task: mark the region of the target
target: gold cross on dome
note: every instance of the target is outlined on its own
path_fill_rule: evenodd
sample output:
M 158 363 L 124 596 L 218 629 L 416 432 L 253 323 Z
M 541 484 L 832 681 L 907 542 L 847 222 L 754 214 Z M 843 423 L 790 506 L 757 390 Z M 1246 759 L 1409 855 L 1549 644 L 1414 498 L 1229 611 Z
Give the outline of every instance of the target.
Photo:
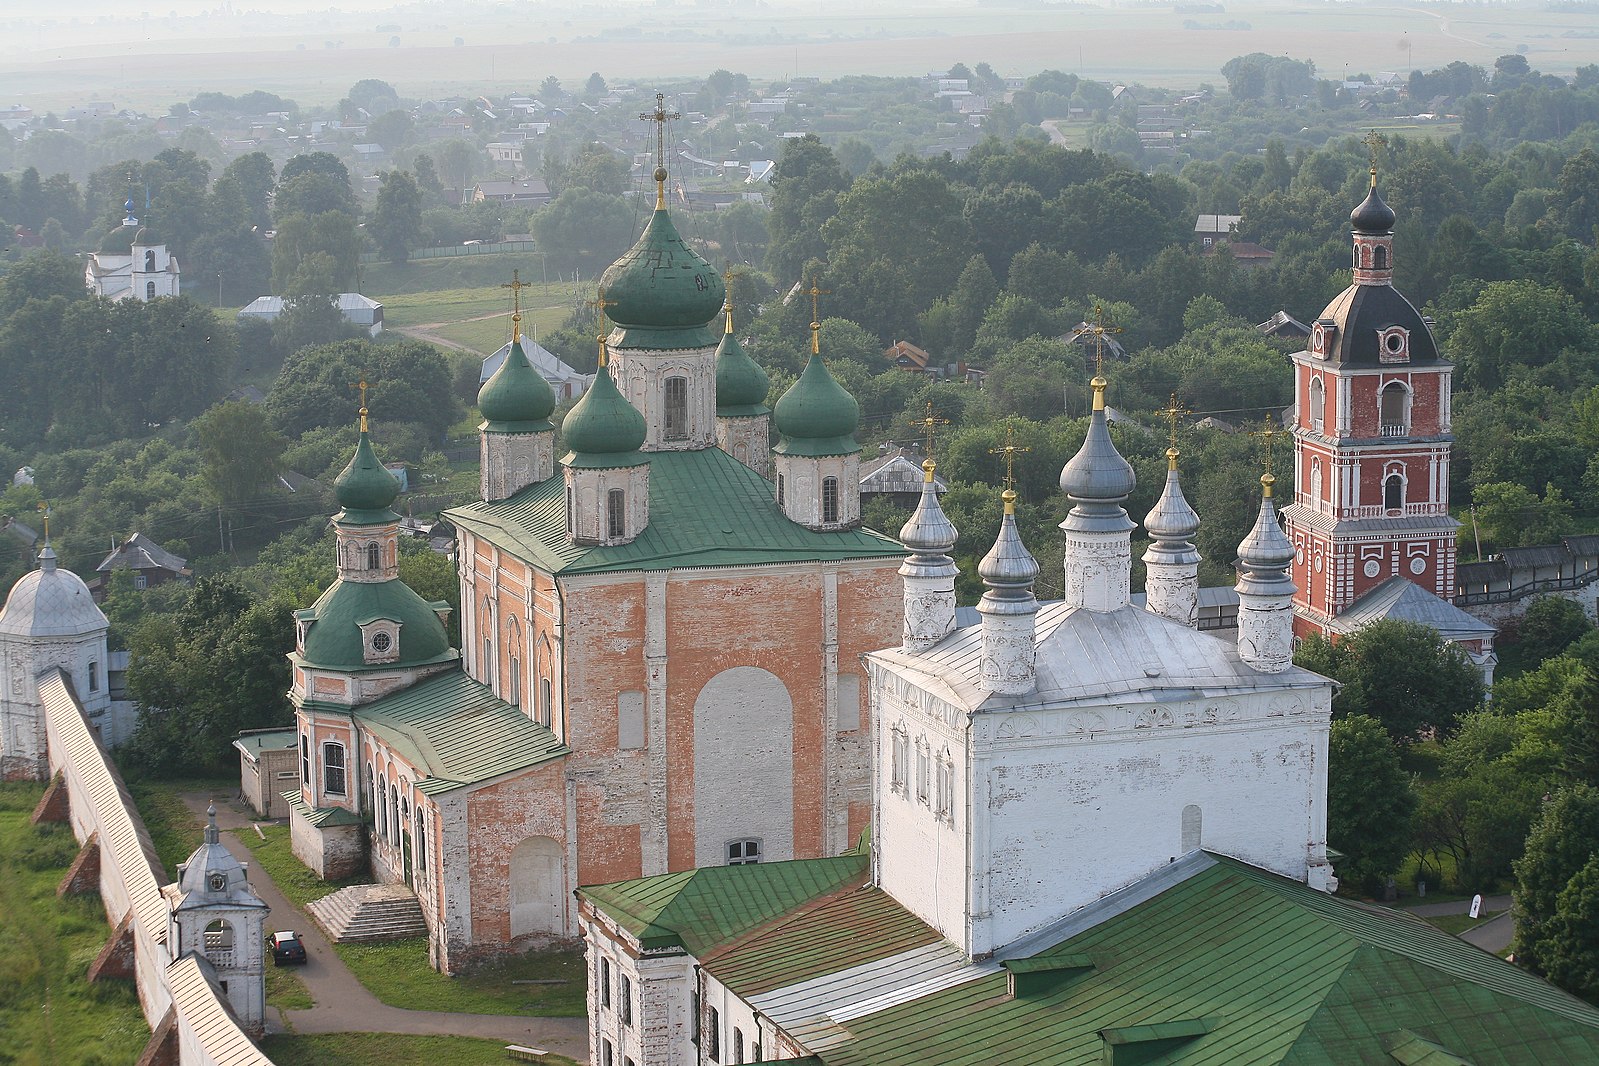
M 1093 310 L 1094 320 L 1092 324 L 1085 322 L 1073 330 L 1073 339 L 1085 336 L 1093 336 L 1095 360 L 1095 378 L 1102 378 L 1103 356 L 1105 336 L 1123 333 L 1122 328 L 1112 325 L 1106 325 L 1104 321 L 1104 313 L 1102 305 L 1096 304 Z
M 606 343 L 605 320 L 607 314 L 606 307 L 613 306 L 617 303 L 606 299 L 604 289 L 599 289 L 595 300 L 589 301 L 589 305 L 598 309 L 597 327 L 598 357 L 598 365 L 604 368 L 608 363 L 608 355 Z
M 724 312 L 726 316 L 726 332 L 730 334 L 733 332 L 733 324 L 732 287 L 734 278 L 740 276 L 732 270 L 731 263 L 729 262 L 724 264 L 724 271 L 722 275 L 724 280 Z
M 812 319 L 810 325 L 812 336 L 812 355 L 819 355 L 819 331 L 820 327 L 819 314 L 819 295 L 831 294 L 831 290 L 820 289 L 814 278 L 807 292 L 811 299 L 813 307 Z
M 666 112 L 664 104 L 664 94 L 659 92 L 656 95 L 656 107 L 653 111 L 640 113 L 639 118 L 644 121 L 654 122 L 656 126 L 657 149 L 656 154 L 657 167 L 665 167 L 664 141 L 667 122 L 681 118 L 681 114 L 676 112 Z
M 360 426 L 360 432 L 368 432 L 368 394 L 371 387 L 364 377 L 358 382 L 350 384 L 350 388 L 360 390 L 360 406 L 359 410 Z
M 1388 143 L 1387 139 L 1374 128 L 1369 130 L 1366 136 L 1362 139 L 1368 149 L 1369 162 L 1372 174 L 1376 173 L 1379 152 L 1387 147 Z
M 519 270 L 513 269 L 513 281 L 509 283 L 503 283 L 500 287 L 510 289 L 513 295 L 513 342 L 520 340 L 520 328 L 521 316 L 519 300 L 520 290 L 532 287 L 530 283 L 521 282 L 519 276 Z
M 950 424 L 950 419 L 937 417 L 934 412 L 933 404 L 930 400 L 926 405 L 926 413 L 923 418 L 911 420 L 910 426 L 921 428 L 925 444 L 925 457 L 929 459 L 933 458 L 935 434 L 938 426 L 946 426 Z
M 1177 430 L 1179 419 L 1184 415 L 1190 413 L 1182 404 L 1175 392 L 1170 394 L 1169 406 L 1156 412 L 1168 420 L 1169 430 L 1169 447 L 1175 450 L 1177 443 Z
M 1272 469 L 1274 458 L 1274 450 L 1276 439 L 1283 435 L 1285 431 L 1278 429 L 1269 414 L 1263 420 L 1261 430 L 1251 431 L 1249 435 L 1259 439 L 1261 443 L 1261 459 L 1264 469 L 1264 477 L 1273 478 Z
M 42 501 L 36 506 L 42 517 L 43 533 L 43 540 L 48 544 L 49 538 L 49 524 L 51 511 L 47 501 Z
M 1014 422 L 1007 422 L 1005 444 L 1001 447 L 988 450 L 989 454 L 1005 456 L 1006 473 L 1003 479 L 1007 491 L 1014 491 L 1015 485 L 1014 467 L 1015 457 L 1018 453 L 1030 452 L 1030 447 L 1018 446 L 1014 444 Z

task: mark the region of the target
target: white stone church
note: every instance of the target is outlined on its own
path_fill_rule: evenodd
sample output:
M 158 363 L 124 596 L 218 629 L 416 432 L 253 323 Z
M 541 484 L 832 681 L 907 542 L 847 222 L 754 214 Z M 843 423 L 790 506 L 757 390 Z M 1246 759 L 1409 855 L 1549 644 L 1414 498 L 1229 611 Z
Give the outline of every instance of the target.
M 1239 548 L 1237 643 L 1196 630 L 1196 515 L 1182 495 L 1173 448 L 1164 494 L 1144 523 L 1151 537 L 1147 607 L 1129 602 L 1132 469 L 1115 450 L 1106 425 L 1103 378 L 1096 377 L 1089 436 L 1060 476 L 1073 507 L 1063 524 L 1066 599 L 1041 607 L 1031 588 L 1039 566 L 1016 532 L 1014 492 L 1006 491 L 1004 524 L 978 570 L 986 586 L 976 625 L 956 627 L 951 557 L 957 534 L 939 506 L 930 461 L 920 506 L 902 531 L 906 622 L 900 646 L 865 655 L 874 730 L 874 810 L 870 846 L 836 858 L 715 868 L 580 889 L 580 918 L 588 948 L 591 1061 L 599 1066 L 653 1066 L 780 1061 L 827 1066 L 930 1066 L 960 1063 L 1435 1063 L 1593 1061 L 1599 1054 L 1599 1012 L 1500 960 L 1409 917 L 1337 900 L 1325 837 L 1331 681 L 1291 665 L 1294 550 L 1279 526 L 1268 472 L 1256 524 Z
M 127 213 L 121 224 L 103 239 L 98 250 L 87 257 L 85 269 L 85 285 L 96 295 L 119 301 L 130 299 L 146 302 L 162 297 L 180 295 L 181 270 L 177 259 L 171 255 L 165 243 L 147 226 L 142 226 L 133 213 L 134 203 L 130 198 L 124 205 Z

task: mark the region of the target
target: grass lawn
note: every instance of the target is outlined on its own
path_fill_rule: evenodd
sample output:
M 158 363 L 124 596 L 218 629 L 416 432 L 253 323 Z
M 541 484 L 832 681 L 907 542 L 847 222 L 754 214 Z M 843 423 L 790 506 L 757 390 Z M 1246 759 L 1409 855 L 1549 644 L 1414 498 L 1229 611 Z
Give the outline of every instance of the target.
M 183 792 L 199 792 L 230 798 L 240 791 L 237 776 L 230 778 L 210 778 L 163 781 L 144 779 L 127 779 L 129 791 L 149 831 L 158 855 L 170 876 L 175 875 L 176 865 L 186 859 L 202 841 L 204 823 L 190 812 L 181 799 Z
M 345 1033 L 322 1035 L 274 1035 L 261 1042 L 261 1048 L 278 1066 L 387 1066 L 394 1063 L 436 1062 L 456 1066 L 500 1066 L 508 1061 L 502 1042 L 463 1037 L 390 1034 Z M 576 1066 L 573 1060 L 551 1054 L 542 1060 L 551 1066 Z
M 449 288 L 416 287 L 429 278 L 443 283 L 448 277 L 428 268 L 427 264 L 442 262 L 454 264 L 456 260 L 418 261 L 416 277 L 394 278 L 393 283 L 407 287 L 393 291 L 376 288 L 378 281 L 368 282 L 367 292 L 384 304 L 385 325 L 392 329 L 427 326 L 430 332 L 485 355 L 495 352 L 509 339 L 511 304 L 509 292 L 499 287 L 508 279 L 511 265 L 507 263 L 477 286 Z M 522 293 L 524 332 L 533 337 L 559 328 L 565 321 L 575 300 L 573 284 L 568 281 L 545 286 L 537 282 Z
M 315 1002 L 299 975 L 297 968 L 272 965 L 269 960 L 265 975 L 266 997 L 268 1005 L 284 1010 L 296 1010 L 309 1009 L 315 1006 Z
M 371 883 L 371 877 L 358 876 L 344 881 L 323 881 L 292 855 L 289 828 L 285 826 L 261 826 L 264 840 L 252 830 L 240 831 L 236 834 L 252 852 L 255 860 L 288 899 L 300 907 L 349 885 Z
M 91 986 L 82 975 L 111 934 L 98 895 L 57 898 L 55 888 L 80 849 L 66 825 L 29 826 L 28 817 L 44 790 L 37 784 L 0 784 L 0 1062 L 22 1066 L 47 1066 L 70 1063 L 80 1066 L 110 1066 L 134 1062 L 150 1036 L 131 980 L 109 979 Z
M 1458 936 L 1470 929 L 1480 925 L 1497 915 L 1504 912 L 1484 910 L 1480 918 L 1474 920 L 1467 914 L 1458 914 L 1431 916 L 1424 919 L 1430 924 L 1447 933 Z
M 402 1009 L 555 1017 L 582 1017 L 585 1012 L 585 971 L 580 951 L 543 951 L 498 961 L 462 976 L 450 977 L 429 968 L 425 937 L 373 944 L 337 944 L 334 948 L 361 983 L 384 1003 Z M 512 984 L 515 980 L 560 981 L 556 984 Z

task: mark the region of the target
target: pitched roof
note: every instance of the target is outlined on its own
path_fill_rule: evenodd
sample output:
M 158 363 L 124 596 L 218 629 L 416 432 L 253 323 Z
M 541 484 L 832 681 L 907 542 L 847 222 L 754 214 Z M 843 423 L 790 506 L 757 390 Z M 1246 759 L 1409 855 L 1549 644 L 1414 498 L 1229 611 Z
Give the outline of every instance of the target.
M 973 979 L 877 1009 L 870 1000 L 836 1006 L 829 1036 L 807 1047 L 825 1066 L 977 1066 L 988 1062 L 1091 1065 L 1120 1060 L 1116 1045 L 1159 1047 L 1161 1063 L 1321 1066 L 1430 1060 L 1392 1058 L 1391 1050 L 1420 1040 L 1475 1064 L 1594 1061 L 1599 1054 L 1599 1011 L 1478 948 L 1401 913 L 1333 898 L 1230 859 L 1201 855 L 1183 880 L 1128 908 L 1110 913 L 1030 958 L 1027 984 L 1011 992 L 1012 975 L 993 967 L 972 969 Z
M 788 520 L 776 507 L 771 483 L 717 447 L 696 451 L 650 453 L 649 524 L 636 540 L 622 546 L 575 545 L 567 535 L 565 485 L 557 476 L 528 487 L 503 502 L 469 504 L 443 513 L 455 526 L 485 538 L 549 573 L 567 574 L 725 566 L 903 556 L 905 549 L 888 537 L 865 528 L 841 532 L 815 532 Z
M 164 549 L 141 533 L 135 532 L 104 558 L 96 569 L 101 572 L 122 568 L 138 570 L 161 569 L 182 574 L 186 567 L 186 560 Z
M 418 790 L 431 796 L 531 767 L 572 752 L 551 730 L 494 695 L 491 689 L 455 668 L 352 710 L 352 716 L 364 728 L 376 734 L 402 754 L 426 777 L 417 783 Z
M 644 950 L 681 947 L 698 956 L 791 911 L 805 903 L 863 879 L 868 866 L 868 856 L 861 852 L 830 858 L 705 868 L 579 889 L 578 895 L 638 939 Z
M 594 375 L 580 373 L 537 343 L 524 335 L 522 342 L 524 353 L 534 369 L 551 382 L 577 381 L 586 386 L 593 381 Z M 480 385 L 486 383 L 500 367 L 512 348 L 509 341 L 494 353 L 483 359 L 480 370 Z
M 1391 619 L 1424 625 L 1436 631 L 1444 638 L 1453 640 L 1489 638 L 1497 632 L 1495 627 L 1475 617 L 1401 576 L 1393 576 L 1367 591 L 1332 621 L 1331 626 L 1338 633 L 1348 633 L 1378 620 Z

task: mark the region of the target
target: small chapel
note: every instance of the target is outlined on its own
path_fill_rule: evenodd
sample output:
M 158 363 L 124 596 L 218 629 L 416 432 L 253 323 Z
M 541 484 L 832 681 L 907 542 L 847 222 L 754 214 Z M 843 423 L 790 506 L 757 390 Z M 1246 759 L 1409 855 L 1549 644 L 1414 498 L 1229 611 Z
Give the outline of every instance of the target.
M 517 326 L 509 354 L 480 390 L 481 501 L 445 512 L 458 532 L 462 648 L 449 647 L 446 604 L 425 602 L 397 578 L 397 483 L 382 467 L 364 415 L 357 452 L 335 483 L 338 580 L 298 620 L 292 685 L 302 786 L 289 795 L 294 852 L 323 878 L 369 869 L 380 881 L 412 885 L 423 910 L 435 966 L 451 972 L 475 958 L 536 939 L 575 937 L 577 886 L 709 867 L 821 858 L 846 852 L 871 822 L 872 713 L 861 656 L 898 641 L 905 609 L 900 543 L 860 525 L 858 405 L 829 372 L 812 322 L 810 358 L 798 380 L 768 409 L 769 379 L 739 344 L 722 277 L 680 237 L 665 203 L 666 169 L 656 168 L 656 207 L 637 243 L 601 277 L 601 309 L 613 326 L 598 338 L 599 370 L 556 434 L 554 390 L 528 361 Z
M 98 249 L 87 257 L 85 268 L 85 284 L 93 294 L 117 301 L 130 299 L 144 302 L 180 294 L 181 270 L 177 260 L 150 227 L 141 225 L 134 213 L 134 204 L 131 198 L 124 205 L 126 214 L 121 224 L 105 236 Z

